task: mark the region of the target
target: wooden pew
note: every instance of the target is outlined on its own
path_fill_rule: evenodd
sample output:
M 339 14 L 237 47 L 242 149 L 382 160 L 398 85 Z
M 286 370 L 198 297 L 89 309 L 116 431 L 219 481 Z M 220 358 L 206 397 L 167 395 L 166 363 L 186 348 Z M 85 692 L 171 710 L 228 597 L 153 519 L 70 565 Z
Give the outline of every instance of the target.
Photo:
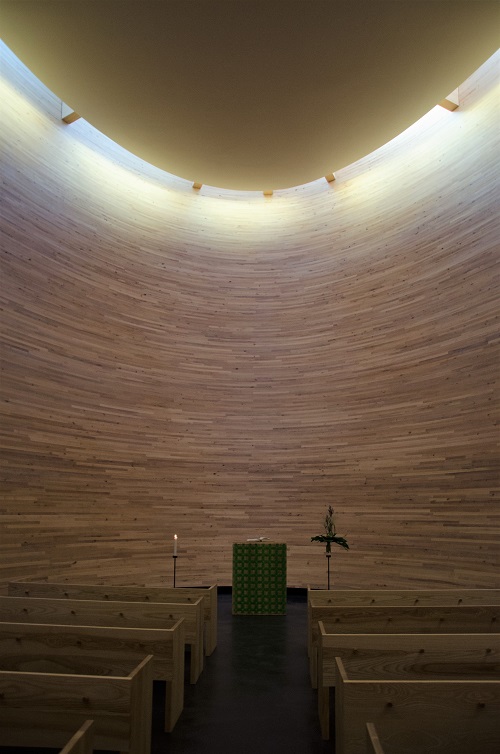
M 332 605 L 361 606 L 365 605 L 396 606 L 425 606 L 500 605 L 500 589 L 473 589 L 469 588 L 437 589 L 382 589 L 324 590 L 307 587 L 308 620 L 308 653 L 310 653 L 312 628 L 311 621 L 310 601 L 313 600 L 315 605 Z
M 152 697 L 152 656 L 147 656 L 125 676 L 111 676 L 9 671 L 0 670 L 0 739 L 5 746 L 48 747 L 65 746 L 69 734 L 85 722 L 91 713 L 94 723 L 94 746 L 99 749 L 125 751 L 131 754 L 150 754 L 151 744 Z
M 479 605 L 449 606 L 340 606 L 317 604 L 312 598 L 309 603 L 311 622 L 310 673 L 312 686 L 316 689 L 317 679 L 317 650 L 319 638 L 318 621 L 328 624 L 328 633 L 485 633 L 498 632 L 500 627 L 500 607 L 495 605 L 491 606 Z
M 416 606 L 421 605 L 425 606 L 484 605 L 500 605 L 500 589 L 489 588 L 417 589 L 378 589 L 327 590 L 307 588 L 307 599 L 314 599 L 316 603 L 343 605 L 373 605 Z
M 323 739 L 329 739 L 329 718 L 330 714 L 329 689 L 335 685 L 336 667 L 336 658 L 340 657 L 353 673 L 359 669 L 364 675 L 381 680 L 391 678 L 404 667 L 407 678 L 425 676 L 432 679 L 459 673 L 461 677 L 472 677 L 478 674 L 500 679 L 500 634 L 348 634 L 328 633 L 324 623 L 319 621 L 318 671 L 318 711 Z
M 61 751 L 60 754 L 92 754 L 94 746 L 93 747 L 94 736 L 93 732 L 94 726 L 94 720 L 87 720 L 82 725 L 79 730 L 75 733 Z
M 147 601 L 152 602 L 195 603 L 201 596 L 203 600 L 205 631 L 205 655 L 211 655 L 217 644 L 217 586 L 213 585 L 209 587 L 182 587 L 178 588 L 141 586 L 81 585 L 82 584 L 17 581 L 8 583 L 8 596 L 55 598 L 84 599 L 96 600 L 102 599 L 126 602 Z
M 367 722 L 366 726 L 367 738 L 367 754 L 385 754 L 376 729 L 375 725 L 371 722 Z
M 45 598 L 0 596 L 0 621 L 5 622 L 50 623 L 76 625 L 140 628 L 167 628 L 180 619 L 184 619 L 185 641 L 190 647 L 190 681 L 195 684 L 203 668 L 203 610 L 202 597 L 192 604 L 120 602 L 116 601 L 56 599 Z
M 184 703 L 184 620 L 180 619 L 169 628 L 161 629 L 152 629 L 24 623 L 0 623 L 0 669 L 21 671 L 82 673 L 88 675 L 126 675 L 131 662 L 138 664 L 147 655 L 153 655 L 152 678 L 166 682 L 166 692 L 164 730 L 168 732 L 172 731 L 183 709 Z
M 349 663 L 337 658 L 337 673 L 335 699 L 336 754 L 366 754 L 366 723 L 371 722 L 376 728 L 386 754 L 421 754 L 428 751 L 435 751 L 441 754 L 496 754 L 500 749 L 500 679 L 461 679 L 459 674 L 446 679 L 435 680 L 404 678 L 404 670 L 385 680 L 360 677 L 360 670 L 351 673 Z

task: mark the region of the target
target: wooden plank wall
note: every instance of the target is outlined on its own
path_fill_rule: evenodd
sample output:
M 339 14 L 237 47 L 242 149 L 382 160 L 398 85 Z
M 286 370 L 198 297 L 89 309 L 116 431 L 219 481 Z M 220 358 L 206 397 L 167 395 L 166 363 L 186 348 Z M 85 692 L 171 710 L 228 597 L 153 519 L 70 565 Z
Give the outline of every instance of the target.
M 340 587 L 495 586 L 499 570 L 498 343 L 499 297 L 498 56 L 460 88 L 461 106 L 454 114 L 440 109 L 371 156 L 337 172 L 334 185 L 321 180 L 300 188 L 274 192 L 274 197 L 204 188 L 193 192 L 190 182 L 166 175 L 115 146 L 82 119 L 69 126 L 59 122 L 60 102 L 2 47 L 2 127 L 7 147 L 2 156 L 1 421 L 0 585 L 16 578 L 172 585 L 172 536 L 179 534 L 177 584 L 230 584 L 232 542 L 260 535 L 288 544 L 288 586 L 327 586 L 323 547 L 309 539 L 320 532 L 327 505 L 334 505 L 339 533 L 347 537 L 352 550 L 334 549 L 331 584 Z

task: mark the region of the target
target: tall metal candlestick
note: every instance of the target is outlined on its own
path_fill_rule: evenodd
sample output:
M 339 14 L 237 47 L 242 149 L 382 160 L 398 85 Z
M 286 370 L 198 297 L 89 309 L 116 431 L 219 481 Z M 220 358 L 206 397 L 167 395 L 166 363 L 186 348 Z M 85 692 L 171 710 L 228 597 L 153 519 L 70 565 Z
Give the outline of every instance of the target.
M 174 538 L 173 561 L 174 566 L 173 573 L 173 586 L 175 589 L 176 583 L 176 561 L 178 556 L 177 554 L 178 538 L 177 534 L 174 534 Z

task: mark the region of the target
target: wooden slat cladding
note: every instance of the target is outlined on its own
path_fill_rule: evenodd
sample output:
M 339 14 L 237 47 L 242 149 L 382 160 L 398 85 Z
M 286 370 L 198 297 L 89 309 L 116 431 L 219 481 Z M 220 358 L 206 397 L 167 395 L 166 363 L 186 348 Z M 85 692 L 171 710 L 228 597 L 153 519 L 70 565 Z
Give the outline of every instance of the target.
M 320 532 L 327 505 L 334 505 L 339 533 L 348 537 L 350 552 L 335 548 L 332 558 L 332 585 L 339 587 L 495 586 L 499 568 L 498 447 L 498 238 L 498 60 L 488 63 L 460 88 L 460 110 L 435 113 L 373 155 L 337 173 L 334 191 L 323 179 L 298 189 L 274 192 L 273 198 L 211 189 L 193 193 L 191 183 L 164 174 L 120 150 L 81 119 L 68 128 L 58 120 L 58 102 L 4 51 L 3 129 L 8 149 L 3 156 L 1 324 L 1 425 L 0 584 L 16 578 L 172 585 L 172 534 L 178 533 L 177 585 L 230 584 L 232 542 L 262 535 L 288 544 L 288 586 L 327 586 L 324 549 L 309 539 Z

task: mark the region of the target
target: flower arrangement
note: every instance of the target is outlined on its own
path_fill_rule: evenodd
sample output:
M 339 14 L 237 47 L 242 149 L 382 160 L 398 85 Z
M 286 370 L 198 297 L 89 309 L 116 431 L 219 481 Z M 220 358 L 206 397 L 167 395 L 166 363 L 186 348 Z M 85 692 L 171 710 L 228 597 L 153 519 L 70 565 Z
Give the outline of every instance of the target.
M 311 541 L 318 541 L 326 544 L 326 554 L 331 554 L 331 544 L 335 543 L 344 548 L 349 550 L 349 546 L 345 538 L 337 535 L 333 516 L 334 512 L 332 506 L 330 505 L 324 521 L 324 526 L 326 534 L 317 536 L 311 538 Z

